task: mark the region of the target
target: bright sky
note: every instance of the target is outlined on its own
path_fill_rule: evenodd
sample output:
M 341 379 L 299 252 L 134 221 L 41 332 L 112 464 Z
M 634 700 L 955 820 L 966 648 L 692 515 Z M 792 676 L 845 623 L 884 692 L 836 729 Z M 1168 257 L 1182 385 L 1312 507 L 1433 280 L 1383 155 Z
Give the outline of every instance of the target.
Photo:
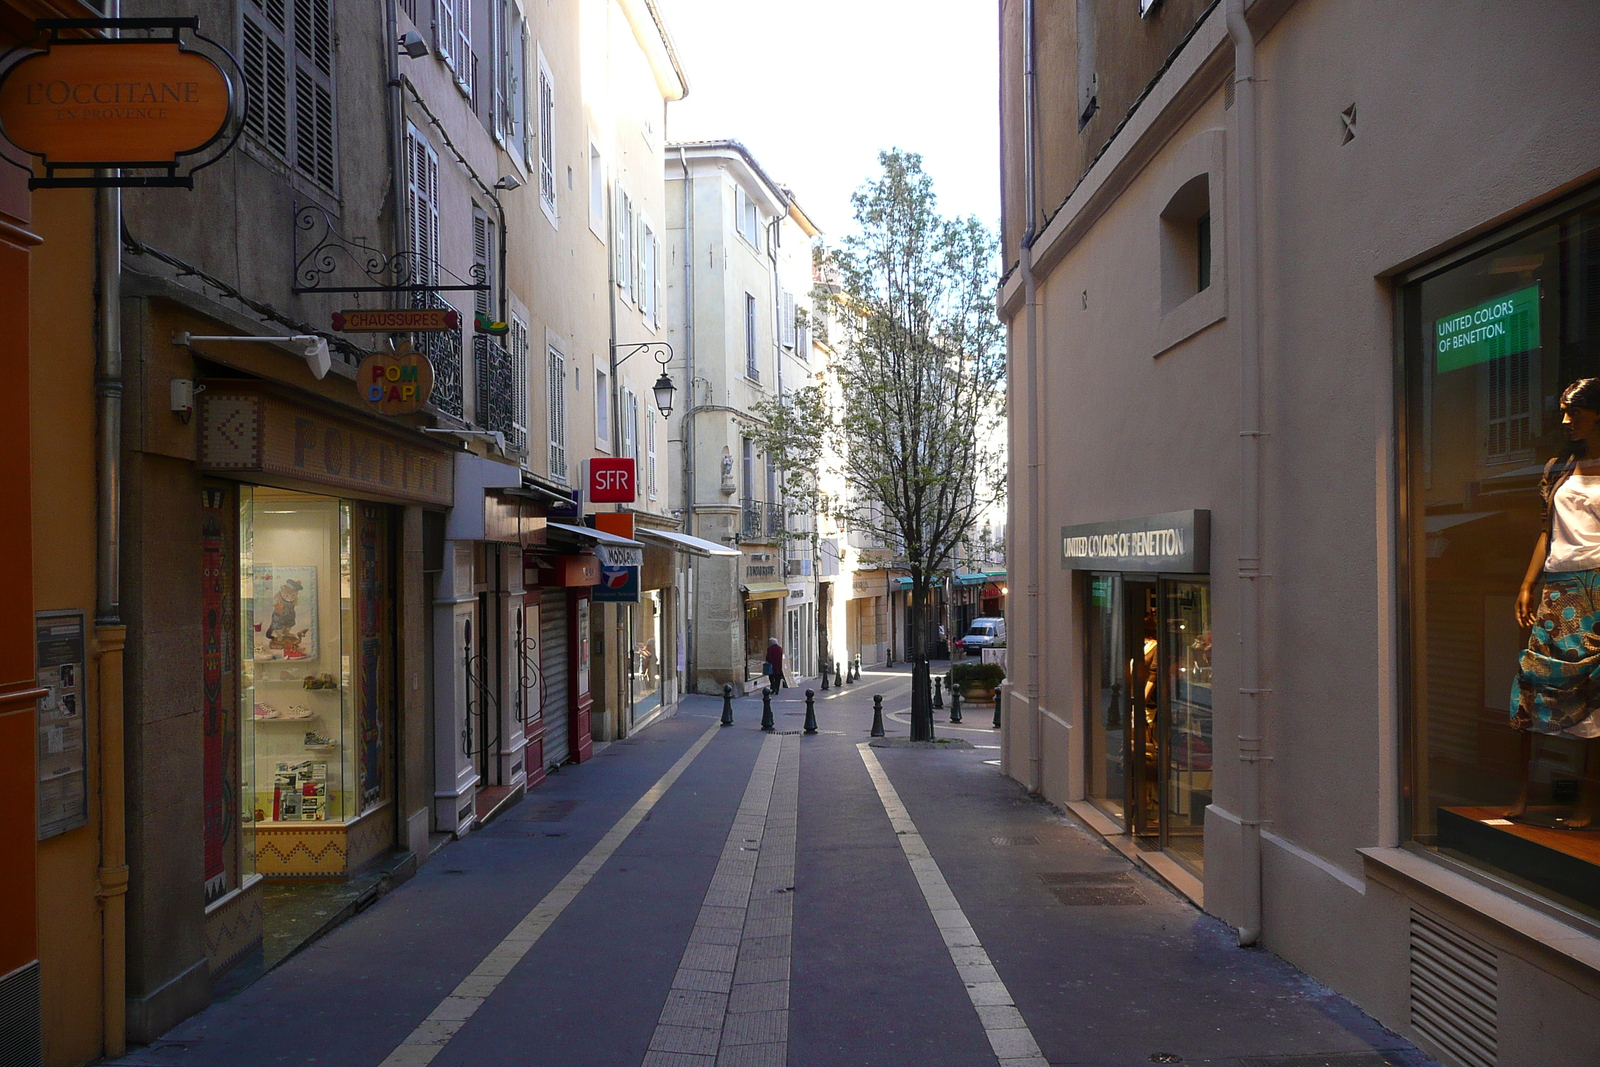
M 893 146 L 922 154 L 943 214 L 975 214 L 992 229 L 999 226 L 997 4 L 992 0 L 658 0 L 691 89 L 687 99 L 669 106 L 668 135 L 671 140 L 734 139 L 743 142 L 774 180 L 789 187 L 831 244 L 853 228 L 849 197 L 858 186 L 878 173 L 877 152 Z

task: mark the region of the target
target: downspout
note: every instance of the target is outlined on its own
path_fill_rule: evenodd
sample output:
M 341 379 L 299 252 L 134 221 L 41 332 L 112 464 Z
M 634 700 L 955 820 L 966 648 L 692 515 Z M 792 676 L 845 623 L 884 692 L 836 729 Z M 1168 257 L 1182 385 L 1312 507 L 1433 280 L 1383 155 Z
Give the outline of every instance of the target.
M 397 0 L 385 0 L 384 10 L 386 38 L 388 45 L 385 68 L 390 129 L 388 150 L 391 175 L 389 196 L 391 201 L 391 239 L 393 251 L 397 254 L 409 252 L 409 235 L 406 224 L 406 182 L 405 171 L 410 161 L 404 158 L 405 128 L 404 103 L 399 68 Z
M 1241 908 L 1238 940 L 1241 947 L 1255 944 L 1260 937 L 1262 921 L 1261 820 L 1261 757 L 1263 705 L 1269 691 L 1263 686 L 1260 643 L 1261 613 L 1261 424 L 1262 362 L 1259 333 L 1259 320 L 1255 40 L 1245 17 L 1245 0 L 1226 0 L 1225 13 L 1228 32 L 1234 44 L 1238 174 L 1236 183 L 1240 241 L 1239 261 L 1240 415 L 1241 474 L 1239 574 L 1242 581 L 1240 618 L 1241 666 L 1238 745 L 1241 764 Z
M 1039 313 L 1036 280 L 1033 268 L 1033 249 L 1037 211 L 1035 176 L 1037 77 L 1035 58 L 1036 23 L 1033 0 L 1024 0 L 1023 11 L 1024 92 L 1023 97 L 1025 210 L 1028 218 L 1022 238 L 1020 264 L 1023 275 L 1025 298 L 1026 374 L 1028 397 L 1028 465 L 1030 550 L 1028 669 L 1028 787 L 1034 793 L 1042 792 L 1042 712 L 1040 708 L 1041 628 L 1041 576 L 1043 568 L 1039 420 L 1041 407 L 1039 396 Z
M 97 354 L 96 575 L 95 648 L 100 736 L 100 849 L 96 891 L 102 919 L 102 1037 L 104 1056 L 113 1059 L 126 1051 L 126 897 L 129 874 L 126 857 L 124 658 L 126 631 L 120 612 L 120 531 L 122 492 L 123 362 L 120 276 L 122 268 L 122 200 L 119 188 L 106 188 L 96 193 Z M 120 0 L 111 0 L 105 5 L 108 18 L 120 16 Z
M 694 308 L 694 237 L 693 182 L 685 148 L 680 144 L 678 151 L 683 180 L 684 241 L 683 246 L 684 292 L 683 344 L 685 359 L 687 404 L 682 424 L 683 474 L 685 490 L 684 513 L 685 533 L 695 536 L 695 454 L 693 428 L 696 411 L 695 399 Z M 698 597 L 698 557 L 690 556 L 689 563 L 688 602 L 682 606 L 685 625 L 685 651 L 688 692 L 697 692 L 698 674 L 695 619 L 697 615 L 695 604 Z

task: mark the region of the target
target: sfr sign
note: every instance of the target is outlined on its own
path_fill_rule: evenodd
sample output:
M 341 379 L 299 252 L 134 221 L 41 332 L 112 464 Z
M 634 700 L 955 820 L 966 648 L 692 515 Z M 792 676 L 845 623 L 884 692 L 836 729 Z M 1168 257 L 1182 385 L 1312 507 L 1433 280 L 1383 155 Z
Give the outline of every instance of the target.
M 588 470 L 586 481 L 588 500 L 599 503 L 633 503 L 637 500 L 636 481 L 636 459 L 631 458 L 593 458 L 586 461 Z

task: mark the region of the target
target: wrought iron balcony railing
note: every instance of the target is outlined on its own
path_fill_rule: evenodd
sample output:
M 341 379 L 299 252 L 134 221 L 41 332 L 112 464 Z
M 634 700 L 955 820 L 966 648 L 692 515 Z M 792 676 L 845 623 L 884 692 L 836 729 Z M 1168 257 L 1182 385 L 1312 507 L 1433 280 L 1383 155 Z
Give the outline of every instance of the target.
M 783 505 L 747 499 L 742 502 L 742 514 L 741 537 L 753 540 L 776 538 L 784 532 L 786 524 L 786 513 Z
M 474 337 L 474 363 L 476 382 L 476 422 L 485 429 L 501 433 L 509 450 L 520 452 L 527 451 L 527 434 L 521 416 L 524 405 L 519 399 L 525 385 L 514 357 L 496 337 L 477 333 Z
M 462 350 L 461 329 L 412 334 L 412 343 L 414 350 L 428 357 L 433 368 L 434 384 L 432 403 L 442 411 L 459 419 L 463 417 Z M 421 291 L 413 294 L 413 308 L 449 309 L 453 307 L 436 292 Z

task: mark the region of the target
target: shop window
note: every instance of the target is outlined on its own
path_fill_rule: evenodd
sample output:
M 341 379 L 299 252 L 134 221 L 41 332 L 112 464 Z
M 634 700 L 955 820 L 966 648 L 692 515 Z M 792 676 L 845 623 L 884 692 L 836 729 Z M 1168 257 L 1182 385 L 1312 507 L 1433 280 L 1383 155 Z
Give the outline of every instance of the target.
M 247 486 L 240 489 L 239 535 L 241 704 L 244 820 L 258 835 L 299 824 L 350 822 L 388 798 L 392 787 L 385 751 L 390 695 L 385 664 L 393 630 L 388 574 L 388 533 L 383 508 L 282 490 Z
M 1581 443 L 1600 401 L 1600 387 L 1569 389 L 1600 374 L 1600 209 L 1590 202 L 1489 240 L 1475 253 L 1423 272 L 1403 288 L 1407 463 L 1408 653 L 1409 834 L 1417 846 L 1478 868 L 1572 909 L 1600 917 L 1600 620 L 1600 462 L 1600 452 Z M 1576 441 L 1564 429 L 1563 412 L 1571 412 Z
M 1161 214 L 1162 311 L 1166 314 L 1210 286 L 1212 261 L 1211 221 L 1208 174 L 1201 174 L 1186 182 L 1172 197 Z

